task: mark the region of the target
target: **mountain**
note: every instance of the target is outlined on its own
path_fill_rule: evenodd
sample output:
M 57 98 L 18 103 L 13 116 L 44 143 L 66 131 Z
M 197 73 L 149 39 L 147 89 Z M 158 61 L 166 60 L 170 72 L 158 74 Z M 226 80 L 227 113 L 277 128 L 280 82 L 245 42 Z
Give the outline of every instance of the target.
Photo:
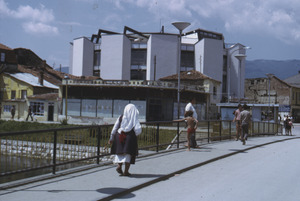
M 246 78 L 259 78 L 266 77 L 266 74 L 269 73 L 273 74 L 277 77 L 283 80 L 294 75 L 298 74 L 300 70 L 300 60 L 286 60 L 282 61 L 274 60 L 256 60 L 250 61 L 246 60 Z

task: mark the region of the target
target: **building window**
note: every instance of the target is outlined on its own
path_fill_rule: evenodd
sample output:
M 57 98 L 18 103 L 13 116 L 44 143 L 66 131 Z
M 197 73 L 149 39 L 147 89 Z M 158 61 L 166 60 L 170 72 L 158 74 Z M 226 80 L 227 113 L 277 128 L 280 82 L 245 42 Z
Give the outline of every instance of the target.
M 147 56 L 147 44 L 145 43 L 134 43 L 132 44 L 131 55 L 131 80 L 145 80 L 146 78 L 146 74 Z
M 3 108 L 3 112 L 10 112 L 12 107 L 12 105 L 4 105 Z
M 11 92 L 11 99 L 16 99 L 16 92 L 17 91 L 13 90 Z
M 98 50 L 94 52 L 94 62 L 93 75 L 96 76 L 100 76 L 100 72 L 101 58 L 101 52 L 102 51 Z
M 5 53 L 1 53 L 0 61 L 3 62 L 5 62 Z
M 99 51 L 95 51 L 94 54 L 94 66 L 100 66 L 101 62 L 100 57 L 101 59 L 101 52 Z
M 217 92 L 217 90 L 215 86 L 213 88 L 213 94 L 214 98 L 216 98 Z
M 183 71 L 188 71 L 193 70 L 195 69 L 195 65 L 194 47 L 193 45 L 182 45 L 181 48 L 181 66 L 180 70 Z
M 132 65 L 131 68 L 131 80 L 146 80 L 146 66 L 134 65 Z
M 32 109 L 32 112 L 35 114 L 33 115 L 44 116 L 44 103 L 42 102 L 30 102 L 30 105 Z
M 26 99 L 27 97 L 27 90 L 22 90 L 21 93 L 21 99 Z

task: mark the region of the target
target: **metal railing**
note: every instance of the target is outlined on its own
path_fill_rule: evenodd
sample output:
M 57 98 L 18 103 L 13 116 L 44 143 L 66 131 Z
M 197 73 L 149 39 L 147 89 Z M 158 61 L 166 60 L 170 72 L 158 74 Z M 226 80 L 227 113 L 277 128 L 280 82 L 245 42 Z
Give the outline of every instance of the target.
M 110 147 L 107 145 L 113 125 L 95 125 L 93 126 L 84 126 L 78 127 L 28 131 L 5 133 L 0 133 L 0 154 L 1 158 L 0 171 L 0 177 L 13 176 L 21 173 L 36 172 L 42 171 L 42 174 L 51 173 L 56 174 L 57 171 L 63 170 L 71 167 L 91 164 L 110 163 L 112 159 L 110 152 Z M 185 123 L 179 122 L 152 122 L 150 123 L 142 123 L 142 133 L 138 137 L 139 152 L 143 155 L 151 154 L 169 149 L 176 149 L 181 148 L 186 141 L 186 137 L 180 137 L 180 133 L 186 130 Z M 199 121 L 196 136 L 196 140 L 199 145 L 215 141 L 230 140 L 235 137 L 235 124 L 230 121 Z M 273 135 L 282 133 L 282 125 L 273 123 L 253 122 L 250 128 L 250 136 L 263 135 Z

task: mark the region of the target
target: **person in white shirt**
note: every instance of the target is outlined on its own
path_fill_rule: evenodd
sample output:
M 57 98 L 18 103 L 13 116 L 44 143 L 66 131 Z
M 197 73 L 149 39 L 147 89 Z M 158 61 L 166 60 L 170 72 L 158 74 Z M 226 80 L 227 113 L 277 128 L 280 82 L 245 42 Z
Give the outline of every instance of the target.
M 233 122 L 237 123 L 236 124 L 236 141 L 238 141 L 240 137 L 241 133 L 241 118 L 242 106 L 240 103 L 238 106 L 238 109 L 234 111 L 234 117 Z
M 245 103 L 243 106 L 243 111 L 241 113 L 241 121 L 242 127 L 241 140 L 243 143 L 244 146 L 246 142 L 245 142 L 247 139 L 249 127 L 251 124 L 251 115 L 249 111 L 248 112 L 249 108 Z
M 185 112 L 190 111 L 194 112 L 193 113 L 193 117 L 197 120 L 198 120 L 198 116 L 196 111 L 193 105 L 196 103 L 196 99 L 195 98 L 191 98 L 193 99 L 190 99 L 189 103 L 187 104 L 185 108 Z
M 139 112 L 137 108 L 132 104 L 128 104 L 125 108 L 123 114 L 117 120 L 112 130 L 110 138 L 108 144 L 112 144 L 111 153 L 115 155 L 114 163 L 119 165 L 116 170 L 121 176 L 128 176 L 132 175 L 129 172 L 130 164 L 135 164 L 135 159 L 138 154 L 138 150 L 137 135 L 141 134 L 142 130 L 140 123 L 138 119 Z M 125 165 L 125 169 L 123 173 L 122 166 L 123 162 Z

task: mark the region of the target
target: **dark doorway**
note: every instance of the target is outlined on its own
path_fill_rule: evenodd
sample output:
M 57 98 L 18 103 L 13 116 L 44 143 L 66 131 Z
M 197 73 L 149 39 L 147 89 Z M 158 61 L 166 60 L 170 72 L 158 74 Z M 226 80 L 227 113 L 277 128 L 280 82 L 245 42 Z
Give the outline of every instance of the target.
M 48 121 L 53 121 L 54 120 L 53 116 L 54 118 L 54 103 L 49 103 L 48 108 Z

